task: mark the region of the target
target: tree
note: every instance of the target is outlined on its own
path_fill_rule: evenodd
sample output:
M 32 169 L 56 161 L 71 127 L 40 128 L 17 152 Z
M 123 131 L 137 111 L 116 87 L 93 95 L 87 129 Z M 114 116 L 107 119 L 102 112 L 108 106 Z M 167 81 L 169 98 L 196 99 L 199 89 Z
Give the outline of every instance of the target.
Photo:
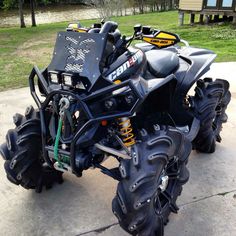
M 98 0 L 94 1 L 94 3 L 98 11 L 100 18 L 105 19 L 109 19 L 113 16 L 115 12 L 117 13 L 119 9 L 117 9 L 117 1 L 115 0 Z
M 25 28 L 26 27 L 24 19 L 23 8 L 23 0 L 3 0 L 3 9 L 8 10 L 8 9 L 16 7 L 18 3 L 19 16 L 20 22 L 20 26 L 21 28 Z
M 35 5 L 35 0 L 30 0 L 31 15 L 32 27 L 36 27 L 35 10 L 35 7 L 36 3 Z
M 144 12 L 144 0 L 138 0 L 139 12 L 139 13 L 143 14 Z
M 19 13 L 20 21 L 20 26 L 21 28 L 25 28 L 26 26 L 24 21 L 23 6 L 23 0 L 18 0 Z

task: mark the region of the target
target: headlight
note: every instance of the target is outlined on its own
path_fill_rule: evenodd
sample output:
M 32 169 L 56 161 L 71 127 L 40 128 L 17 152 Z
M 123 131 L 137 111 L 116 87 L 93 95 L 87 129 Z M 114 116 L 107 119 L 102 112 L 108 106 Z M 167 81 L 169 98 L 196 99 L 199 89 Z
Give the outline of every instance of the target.
M 60 78 L 60 76 L 58 72 L 56 71 L 50 71 L 48 72 L 49 76 L 49 79 L 51 83 L 56 84 L 60 84 L 61 83 Z
M 74 83 L 73 76 L 70 74 L 63 73 L 62 76 L 63 80 L 63 84 L 67 86 L 74 86 Z
M 73 86 L 73 80 L 72 75 L 67 74 L 63 74 L 63 83 L 68 86 Z
M 63 73 L 62 76 L 62 80 L 63 84 L 67 86 L 85 90 L 86 88 L 82 81 L 77 77 L 79 76 L 75 74 Z

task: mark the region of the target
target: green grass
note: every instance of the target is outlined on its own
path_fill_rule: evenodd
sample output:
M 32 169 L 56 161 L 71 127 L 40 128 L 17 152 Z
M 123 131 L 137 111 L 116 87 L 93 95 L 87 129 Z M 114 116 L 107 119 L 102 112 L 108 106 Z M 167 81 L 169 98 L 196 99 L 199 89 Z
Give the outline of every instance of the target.
M 56 33 L 65 29 L 67 22 L 61 22 L 63 23 L 46 24 L 33 28 L 20 29 L 18 28 L 0 28 L 0 91 L 12 88 L 17 88 L 27 86 L 28 82 L 28 76 L 33 65 L 36 64 L 41 68 L 47 66 L 50 61 L 51 55 L 55 41 Z M 178 15 L 177 11 L 170 11 L 172 12 L 153 13 L 142 15 L 120 17 L 112 19 L 119 23 L 119 27 L 122 33 L 128 35 L 132 34 L 134 25 L 139 23 L 179 34 L 181 38 L 185 39 L 193 46 L 211 49 L 217 53 L 218 55 L 217 61 L 236 61 L 236 30 L 233 26 L 229 24 L 205 26 L 201 26 L 197 25 L 193 26 L 186 25 L 181 27 L 178 26 Z M 82 22 L 84 25 L 89 26 L 97 20 L 87 20 Z M 188 22 L 188 16 L 184 21 Z

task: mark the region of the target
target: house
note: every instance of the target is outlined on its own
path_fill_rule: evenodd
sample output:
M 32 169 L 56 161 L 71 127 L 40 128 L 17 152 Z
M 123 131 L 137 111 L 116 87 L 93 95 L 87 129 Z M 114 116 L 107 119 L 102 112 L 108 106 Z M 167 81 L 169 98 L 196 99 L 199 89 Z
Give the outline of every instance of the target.
M 223 19 L 228 20 L 232 20 L 234 24 L 235 22 L 236 24 L 236 0 L 180 0 L 179 3 L 179 24 L 183 26 L 184 19 L 184 15 L 185 13 L 190 14 L 190 24 L 194 24 L 195 17 L 196 13 L 200 15 L 199 20 L 202 25 L 204 22 L 204 18 L 205 18 L 207 24 L 211 21 L 217 22 L 220 18 L 221 15 Z

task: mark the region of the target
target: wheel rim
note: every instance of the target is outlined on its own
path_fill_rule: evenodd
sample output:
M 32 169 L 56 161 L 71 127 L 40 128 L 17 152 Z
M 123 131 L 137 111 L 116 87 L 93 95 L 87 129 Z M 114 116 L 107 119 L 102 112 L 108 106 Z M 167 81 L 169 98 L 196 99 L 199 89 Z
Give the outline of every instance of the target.
M 180 172 L 179 169 L 179 164 L 178 160 L 174 159 L 167 165 L 167 166 L 164 171 L 164 176 L 168 176 L 168 183 L 165 190 L 163 191 L 162 192 L 159 184 L 159 186 L 155 196 L 154 202 L 155 206 L 155 211 L 158 215 L 162 214 L 167 210 L 172 208 L 174 212 L 177 210 L 174 210 L 172 205 L 173 203 L 173 194 L 175 191 L 176 186 L 177 188 L 177 183 Z M 160 181 L 163 177 L 163 174 L 162 174 L 159 179 Z

